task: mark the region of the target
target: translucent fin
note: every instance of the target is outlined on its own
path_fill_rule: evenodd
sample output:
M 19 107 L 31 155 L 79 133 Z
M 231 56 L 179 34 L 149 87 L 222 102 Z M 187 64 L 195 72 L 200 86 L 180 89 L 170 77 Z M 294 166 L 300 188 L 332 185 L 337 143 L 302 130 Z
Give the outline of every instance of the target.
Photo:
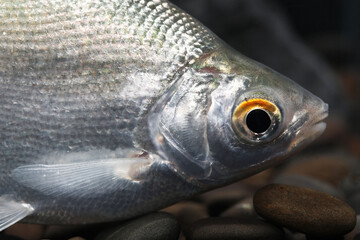
M 15 201 L 12 197 L 7 195 L 4 195 L 0 197 L 0 231 L 1 231 L 19 221 L 25 217 L 31 214 L 34 210 L 32 206 L 23 202 L 19 202 Z
M 147 170 L 151 163 L 147 158 L 124 158 L 122 159 L 110 159 L 84 162 L 70 163 L 47 165 L 41 164 L 20 166 L 12 171 L 12 178 L 21 184 L 25 186 L 41 192 L 46 195 L 50 195 L 61 196 L 65 195 L 74 197 L 86 195 L 90 197 L 99 194 L 105 194 L 110 192 L 128 188 L 133 184 L 138 184 L 139 181 L 137 177 L 143 172 Z

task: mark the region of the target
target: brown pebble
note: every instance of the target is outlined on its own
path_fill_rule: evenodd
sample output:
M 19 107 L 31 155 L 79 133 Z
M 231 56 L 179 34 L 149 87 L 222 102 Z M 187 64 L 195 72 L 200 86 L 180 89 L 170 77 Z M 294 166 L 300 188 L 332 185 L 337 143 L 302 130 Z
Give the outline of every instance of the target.
M 40 239 L 43 235 L 44 231 L 44 227 L 43 225 L 33 224 L 29 224 L 17 223 L 4 230 L 5 234 L 19 237 L 25 240 L 36 240 Z
M 348 161 L 345 157 L 337 155 L 316 155 L 311 157 L 310 157 L 305 160 L 295 163 L 289 166 L 289 167 L 283 171 L 287 173 L 306 175 L 329 183 L 334 186 L 338 186 L 341 181 L 350 173 L 350 166 Z
M 281 184 L 270 184 L 258 190 L 254 196 L 254 206 L 255 210 L 259 215 L 272 222 L 315 237 L 341 236 L 349 232 L 355 227 L 356 221 L 355 211 L 346 203 L 328 194 L 306 188 Z
M 355 227 L 350 233 L 346 234 L 344 240 L 360 240 L 360 215 L 357 215 L 357 222 Z

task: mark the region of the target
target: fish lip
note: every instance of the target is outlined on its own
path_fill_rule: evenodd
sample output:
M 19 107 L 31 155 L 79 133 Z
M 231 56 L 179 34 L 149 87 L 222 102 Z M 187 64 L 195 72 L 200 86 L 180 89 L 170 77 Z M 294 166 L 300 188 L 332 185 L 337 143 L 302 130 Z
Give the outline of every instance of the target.
M 314 114 L 312 114 L 308 112 L 304 112 L 300 115 L 298 116 L 296 120 L 291 123 L 287 128 L 279 137 L 284 136 L 288 136 L 290 133 L 295 132 L 298 134 L 302 135 L 306 134 L 304 132 L 305 129 L 309 130 L 319 124 L 326 124 L 323 122 L 328 116 L 328 104 L 323 103 L 321 110 L 319 110 Z M 312 119 L 308 119 L 310 114 L 311 114 Z
M 321 109 L 316 112 L 316 113 L 311 115 L 313 119 L 305 119 L 312 113 L 304 113 L 300 116 L 299 116 L 297 120 L 291 124 L 287 130 L 287 134 L 290 134 L 291 132 L 295 132 L 295 137 L 287 136 L 291 139 L 290 142 L 290 149 L 294 149 L 300 147 L 300 146 L 304 147 L 315 140 L 317 138 L 325 131 L 327 123 L 323 121 L 328 117 L 328 104 L 324 103 Z
M 319 123 L 322 123 L 328 116 L 329 115 L 328 104 L 324 104 L 323 107 L 322 111 L 320 111 L 317 115 L 315 119 L 316 119 L 313 123 L 313 125 L 315 125 Z

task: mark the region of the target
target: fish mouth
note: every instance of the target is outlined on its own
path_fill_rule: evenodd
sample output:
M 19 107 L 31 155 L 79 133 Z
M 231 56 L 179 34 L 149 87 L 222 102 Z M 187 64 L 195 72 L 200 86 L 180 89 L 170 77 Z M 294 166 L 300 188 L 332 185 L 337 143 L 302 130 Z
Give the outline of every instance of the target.
M 316 116 L 310 125 L 312 130 L 313 134 L 317 133 L 316 135 L 320 136 L 324 131 L 326 127 L 327 124 L 323 121 L 328 117 L 328 104 L 324 104 L 323 107 L 323 108 L 319 113 L 314 116 Z
M 295 135 L 292 139 L 290 145 L 290 149 L 292 149 L 305 146 L 312 142 L 322 134 L 325 130 L 327 125 L 324 121 L 328 116 L 328 104 L 324 103 L 321 109 L 314 114 L 306 113 L 302 114 L 288 129 L 295 133 Z

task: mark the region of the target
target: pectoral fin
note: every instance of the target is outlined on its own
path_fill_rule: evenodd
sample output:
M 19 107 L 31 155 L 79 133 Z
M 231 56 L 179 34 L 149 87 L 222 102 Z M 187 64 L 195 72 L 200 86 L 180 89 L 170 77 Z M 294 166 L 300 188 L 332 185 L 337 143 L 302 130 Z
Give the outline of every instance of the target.
M 34 211 L 33 207 L 29 204 L 22 202 L 15 201 L 11 196 L 7 195 L 2 195 L 4 196 L 0 196 L 0 231 L 1 231 L 19 221 L 25 217 L 29 215 Z
M 122 158 L 120 159 L 107 159 L 94 161 L 46 165 L 40 164 L 20 166 L 12 171 L 12 178 L 22 185 L 41 192 L 46 195 L 50 195 L 58 197 L 65 196 L 81 196 L 85 195 L 89 197 L 129 188 L 134 184 L 138 184 L 137 176 L 140 172 L 145 171 L 152 164 L 147 158 Z

